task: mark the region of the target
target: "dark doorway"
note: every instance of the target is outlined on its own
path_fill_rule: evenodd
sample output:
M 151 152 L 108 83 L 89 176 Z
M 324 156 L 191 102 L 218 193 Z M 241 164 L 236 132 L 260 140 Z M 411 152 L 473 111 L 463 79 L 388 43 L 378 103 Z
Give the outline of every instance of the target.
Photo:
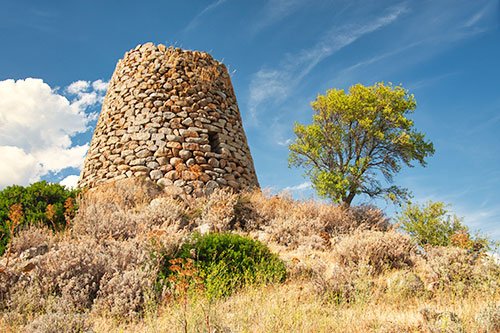
M 209 143 L 211 147 L 212 152 L 220 154 L 221 152 L 219 133 L 215 132 L 209 132 L 208 135 L 209 139 Z

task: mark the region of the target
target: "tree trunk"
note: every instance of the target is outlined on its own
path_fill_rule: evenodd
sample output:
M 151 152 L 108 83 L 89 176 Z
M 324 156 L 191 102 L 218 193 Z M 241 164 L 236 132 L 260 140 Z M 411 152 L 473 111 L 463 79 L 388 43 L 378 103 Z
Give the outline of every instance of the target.
M 344 206 L 348 208 L 349 208 L 356 193 L 354 192 L 356 191 L 350 191 L 348 195 L 343 201 Z

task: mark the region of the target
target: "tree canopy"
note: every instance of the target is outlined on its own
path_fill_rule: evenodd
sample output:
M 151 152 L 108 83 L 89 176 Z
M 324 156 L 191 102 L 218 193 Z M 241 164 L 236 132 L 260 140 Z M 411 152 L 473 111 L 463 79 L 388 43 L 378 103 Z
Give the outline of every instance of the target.
M 319 195 L 349 206 L 356 195 L 365 194 L 371 197 L 384 197 L 399 201 L 408 197 L 408 190 L 393 184 L 393 176 L 401 170 L 402 165 L 412 167 L 415 161 L 425 167 L 425 158 L 434 154 L 433 144 L 425 139 L 424 135 L 414 129 L 414 122 L 407 116 L 416 110 L 416 102 L 414 96 L 401 86 L 395 86 L 391 84 L 377 83 L 372 86 L 354 85 L 346 92 L 342 89 L 332 89 L 327 91 L 325 95 L 319 95 L 311 104 L 314 113 L 311 125 L 296 124 L 294 130 L 296 137 L 294 142 L 289 146 L 290 151 L 289 162 L 290 166 L 304 167 Z M 386 180 L 389 185 L 384 188 L 381 178 Z

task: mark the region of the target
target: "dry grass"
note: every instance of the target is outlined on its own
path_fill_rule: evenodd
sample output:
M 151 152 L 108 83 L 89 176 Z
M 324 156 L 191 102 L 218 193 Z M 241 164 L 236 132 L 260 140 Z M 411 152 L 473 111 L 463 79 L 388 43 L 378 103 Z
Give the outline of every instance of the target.
M 202 299 L 192 299 L 187 312 L 188 332 L 206 332 L 207 325 L 206 316 L 207 310 L 210 315 L 210 326 L 218 332 L 387 332 L 459 332 L 459 330 L 449 331 L 458 327 L 465 332 L 484 332 L 484 322 L 476 318 L 479 309 L 483 309 L 484 304 L 478 304 L 477 299 L 484 299 L 484 294 L 472 294 L 462 299 L 441 299 L 403 298 L 396 302 L 383 296 L 372 301 L 338 305 L 333 303 L 325 303 L 317 297 L 311 284 L 302 281 L 276 286 L 271 286 L 245 290 L 227 299 L 211 304 Z M 176 305 L 172 304 L 163 307 L 159 313 L 150 314 L 143 322 L 126 325 L 117 325 L 104 318 L 97 319 L 94 326 L 95 332 L 182 332 L 181 317 L 182 310 Z M 446 322 L 446 315 L 458 318 L 459 324 Z M 488 319 L 490 324 L 493 315 L 489 314 Z
M 0 332 L 180 332 L 314 332 L 498 332 L 500 324 L 500 267 L 490 259 L 456 248 L 427 248 L 420 253 L 409 238 L 391 229 L 386 217 L 374 207 L 357 207 L 349 209 L 311 201 L 296 201 L 286 196 L 271 196 L 256 192 L 237 194 L 226 191 L 217 191 L 207 198 L 190 198 L 177 193 L 166 193 L 153 184 L 138 179 L 107 184 L 85 194 L 77 216 L 73 219 L 70 231 L 56 234 L 46 229 L 29 228 L 13 238 L 8 267 L 0 270 Z M 224 299 L 210 300 L 201 291 L 191 292 L 181 301 L 155 286 L 161 254 L 174 254 L 192 231 L 232 231 L 262 240 L 287 263 L 288 277 L 286 284 L 247 288 Z

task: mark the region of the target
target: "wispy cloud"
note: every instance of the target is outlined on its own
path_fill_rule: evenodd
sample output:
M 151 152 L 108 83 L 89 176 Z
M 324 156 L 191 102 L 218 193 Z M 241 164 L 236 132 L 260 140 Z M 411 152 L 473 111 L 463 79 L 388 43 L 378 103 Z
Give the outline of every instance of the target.
M 434 76 L 422 79 L 414 82 L 407 85 L 408 89 L 413 92 L 419 89 L 430 86 L 440 81 L 457 75 L 461 73 L 458 72 L 452 72 L 448 73 L 440 74 Z
M 346 72 L 358 69 L 367 66 L 372 65 L 384 60 L 388 59 L 405 52 L 413 49 L 422 45 L 426 41 L 422 40 L 421 41 L 413 42 L 409 44 L 384 53 L 382 54 L 373 56 L 369 58 L 356 63 L 342 70 Z
M 486 130 L 489 128 L 499 126 L 497 125 L 500 121 L 500 114 L 494 114 L 494 115 L 473 125 L 470 127 L 468 129 L 465 133 L 468 136 L 474 135 L 481 132 Z M 500 107 L 499 107 L 494 111 L 499 112 L 500 112 Z
M 474 14 L 465 22 L 464 27 L 468 28 L 473 26 L 480 22 L 487 14 L 493 11 L 491 7 L 497 2 L 495 1 L 490 1 Z
M 213 2 L 206 7 L 195 16 L 188 24 L 184 30 L 184 32 L 188 32 L 192 30 L 198 26 L 200 22 L 202 17 L 209 12 L 220 6 L 229 0 L 218 0 Z
M 465 224 L 470 227 L 474 231 L 479 231 L 487 236 L 497 240 L 500 239 L 500 229 L 497 228 L 500 217 L 500 207 L 496 206 L 484 207 L 473 207 L 457 205 L 455 208 L 457 215 L 463 218 Z
M 295 12 L 309 1 L 303 0 L 268 0 L 263 9 L 263 13 L 260 20 L 257 20 L 252 30 L 252 33 L 256 33 L 280 21 Z
M 366 57 L 362 60 L 338 70 L 337 75 L 329 82 L 327 86 L 337 86 L 352 82 L 381 80 L 381 76 L 386 79 L 395 73 L 408 68 L 418 63 L 422 63 L 461 42 L 488 31 L 494 26 L 491 22 L 492 2 L 487 0 L 483 1 L 479 0 L 477 3 L 461 2 L 457 9 L 452 11 L 446 11 L 445 3 L 435 2 L 418 6 L 412 3 L 412 14 L 407 16 L 401 27 L 397 44 L 390 43 L 373 54 L 367 53 Z M 448 77 L 460 74 L 460 71 L 435 75 L 431 77 L 418 79 L 407 87 L 412 91 L 435 83 Z M 470 12 L 474 12 L 474 8 L 477 12 L 470 17 Z
M 309 74 L 320 62 L 331 56 L 343 48 L 353 43 L 363 36 L 373 32 L 393 22 L 409 9 L 404 5 L 399 5 L 388 10 L 385 15 L 376 18 L 371 21 L 360 24 L 347 24 L 339 27 L 335 26 L 318 42 L 311 48 L 304 49 L 297 53 L 288 55 L 282 62 L 277 69 L 262 69 L 255 73 L 250 84 L 249 109 L 253 122 L 257 122 L 257 116 L 259 107 L 264 103 L 270 101 L 280 101 L 284 100 L 303 78 Z
M 291 138 L 286 138 L 288 139 L 280 140 L 279 140 L 276 142 L 278 145 L 287 147 L 292 143 L 293 139 Z

